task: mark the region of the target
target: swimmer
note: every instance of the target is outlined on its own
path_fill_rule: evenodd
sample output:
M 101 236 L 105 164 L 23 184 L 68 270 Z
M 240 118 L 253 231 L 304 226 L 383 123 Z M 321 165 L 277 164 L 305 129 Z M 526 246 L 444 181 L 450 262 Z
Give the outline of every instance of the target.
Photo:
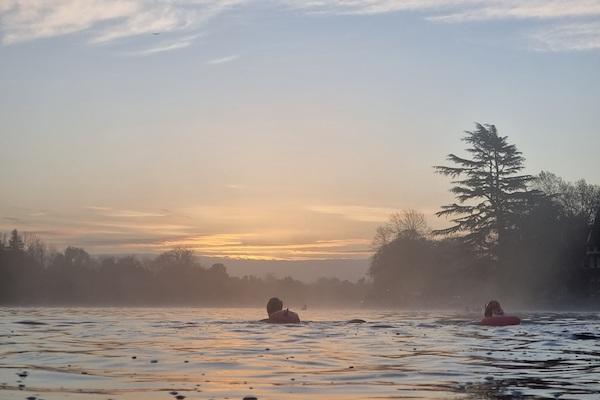
M 284 311 L 283 307 L 283 303 L 278 297 L 273 297 L 268 301 L 267 306 L 268 319 L 262 320 L 263 322 L 276 323 L 300 323 L 300 320 L 298 314 L 286 308 Z
M 480 322 L 481 325 L 494 326 L 499 326 L 518 325 L 521 323 L 521 319 L 517 316 L 511 315 L 505 315 L 503 310 L 498 301 L 494 300 L 490 300 L 485 308 L 484 317 Z
M 490 300 L 485 307 L 484 317 L 488 318 L 496 316 L 503 316 L 504 312 L 499 302 L 495 300 Z

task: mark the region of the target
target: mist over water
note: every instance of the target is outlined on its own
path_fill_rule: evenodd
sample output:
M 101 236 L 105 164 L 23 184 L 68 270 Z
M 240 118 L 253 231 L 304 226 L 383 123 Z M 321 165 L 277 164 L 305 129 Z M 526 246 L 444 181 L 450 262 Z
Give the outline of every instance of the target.
M 600 320 L 596 314 L 576 313 L 523 313 L 523 325 L 503 328 L 484 327 L 476 324 L 481 315 L 443 312 L 407 312 L 364 310 L 306 310 L 301 315 L 304 322 L 298 325 L 274 325 L 256 322 L 264 316 L 264 309 L 246 308 L 210 309 L 200 308 L 5 308 L 0 311 L 0 399 L 36 397 L 49 400 L 66 399 L 173 399 L 180 395 L 190 399 L 239 399 L 252 395 L 260 399 L 353 399 L 376 398 L 482 399 L 533 398 L 597 399 L 600 394 L 598 379 L 600 360 Z M 354 318 L 364 318 L 367 323 L 353 324 L 345 322 Z

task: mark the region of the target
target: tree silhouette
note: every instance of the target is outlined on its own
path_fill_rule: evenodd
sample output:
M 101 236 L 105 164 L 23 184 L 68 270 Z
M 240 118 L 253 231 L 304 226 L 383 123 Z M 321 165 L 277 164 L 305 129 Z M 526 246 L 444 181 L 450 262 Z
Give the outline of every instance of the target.
M 466 135 L 462 140 L 470 145 L 466 150 L 471 154 L 472 158 L 464 158 L 450 153 L 446 159 L 457 166 L 434 166 L 436 172 L 456 179 L 451 182 L 456 185 L 450 191 L 455 194 L 458 202 L 449 205 L 441 206 L 442 210 L 436 213 L 437 216 L 453 216 L 453 226 L 432 232 L 439 235 L 459 234 L 464 233 L 461 238 L 468 244 L 472 245 L 484 254 L 495 260 L 502 251 L 505 237 L 519 215 L 523 212 L 528 201 L 532 199 L 534 191 L 528 191 L 527 184 L 534 178 L 529 175 L 518 175 L 524 167 L 525 160 L 514 144 L 509 144 L 506 137 L 498 136 L 497 128 L 493 125 L 476 123 L 475 131 L 465 131 Z
M 543 171 L 536 176 L 532 186 L 540 191 L 544 193 L 558 203 L 567 214 L 584 218 L 587 222 L 592 223 L 598 209 L 600 209 L 600 186 L 587 183 L 583 178 L 575 182 L 569 182 L 551 172 Z
M 403 237 L 407 237 L 415 239 L 425 237 L 429 234 L 429 229 L 426 222 L 424 214 L 413 209 L 409 209 L 398 213 L 391 214 L 387 223 L 377 228 L 373 243 L 374 248 L 377 249 L 388 244 L 393 240 Z
M 9 249 L 14 252 L 22 252 L 24 249 L 24 242 L 23 240 L 16 229 L 15 229 L 11 232 L 11 236 L 9 240 L 8 245 Z

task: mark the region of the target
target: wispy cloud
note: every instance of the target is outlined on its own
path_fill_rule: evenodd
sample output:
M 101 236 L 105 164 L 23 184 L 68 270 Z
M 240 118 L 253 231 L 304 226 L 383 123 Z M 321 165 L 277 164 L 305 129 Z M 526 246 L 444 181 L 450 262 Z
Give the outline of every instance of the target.
M 38 215 L 30 209 L 0 209 L 8 217 L 0 218 L 0 234 L 16 228 L 21 231 L 38 234 L 48 244 L 61 248 L 68 246 L 81 246 L 93 253 L 157 253 L 177 247 L 193 249 L 198 255 L 250 259 L 298 260 L 353 259 L 366 259 L 372 254 L 370 232 L 365 237 L 362 219 L 373 219 L 367 215 L 359 216 L 357 220 L 347 220 L 347 224 L 359 226 L 357 230 L 328 230 L 324 224 L 329 224 L 329 216 L 322 215 L 324 221 L 319 222 L 320 217 L 303 207 L 287 209 L 286 214 L 299 213 L 293 218 L 282 222 L 285 217 L 267 207 L 261 210 L 244 209 L 223 205 L 216 207 L 197 207 L 189 219 L 176 211 L 140 209 L 122 209 L 99 204 L 94 204 L 76 209 L 71 208 L 67 211 L 46 210 Z M 307 221 L 307 217 L 313 221 L 310 230 L 304 224 L 294 225 L 293 220 Z M 376 209 L 358 209 L 365 213 L 377 213 Z M 320 211 L 337 212 L 341 210 L 326 208 Z M 356 207 L 345 211 L 356 211 Z M 235 225 L 229 224 L 234 219 Z
M 600 49 L 600 22 L 591 22 L 589 23 L 581 23 L 565 24 L 538 30 L 531 34 L 532 43 L 532 47 L 541 51 L 575 51 Z
M 354 205 L 313 205 L 306 208 L 310 211 L 318 213 L 337 215 L 350 220 L 365 222 L 385 222 L 393 212 L 397 212 L 397 210 L 391 208 Z
M 104 43 L 127 37 L 153 33 L 170 32 L 184 30 L 194 23 L 196 16 L 196 11 L 190 13 L 167 4 L 159 6 L 145 9 L 141 6 L 139 12 L 128 16 L 120 23 L 112 25 L 104 29 L 94 36 L 91 43 Z
M 322 13 L 353 14 L 380 14 L 407 11 L 423 12 L 428 19 L 452 22 L 477 21 L 495 19 L 506 19 L 525 18 L 540 19 L 570 17 L 588 17 L 600 15 L 600 2 L 596 0 L 448 0 L 325 0 L 318 1 L 288 0 L 285 2 L 296 8 L 315 11 Z
M 371 241 L 366 239 L 339 239 L 278 242 L 270 243 L 260 239 L 265 234 L 247 233 L 231 233 L 229 234 L 216 234 L 193 236 L 176 240 L 169 240 L 161 243 L 147 244 L 139 244 L 143 247 L 163 250 L 175 247 L 183 247 L 194 250 L 199 253 L 207 256 L 252 259 L 295 260 L 348 258 L 357 259 L 363 259 L 369 257 L 372 252 L 370 248 Z
M 461 7 L 446 13 L 442 13 L 428 17 L 429 20 L 440 22 L 457 23 L 465 22 L 510 19 L 526 19 L 541 20 L 584 17 L 589 18 L 589 17 L 600 16 L 600 2 L 596 0 L 534 0 L 526 1 L 505 0 L 501 1 L 475 1 L 468 7 Z
M 243 190 L 247 188 L 248 187 L 244 184 L 239 184 L 231 183 L 233 184 L 228 184 L 224 186 L 228 189 L 235 190 Z
M 91 206 L 78 210 L 74 210 L 69 213 L 48 212 L 38 215 L 23 210 L 18 218 L 4 219 L 0 220 L 0 234 L 16 228 L 24 232 L 39 234 L 46 243 L 62 248 L 69 245 L 82 246 L 93 252 L 130 252 L 142 245 L 151 246 L 165 241 L 188 237 L 198 228 L 181 222 L 181 218 L 150 212 L 129 210 L 120 210 L 107 207 Z
M 315 1 L 293 0 L 286 0 L 285 3 L 297 9 L 303 9 L 313 13 L 324 14 L 380 14 L 404 11 L 417 11 L 443 9 L 460 6 L 466 6 L 476 4 L 481 2 L 481 0 L 349 0 L 325 0 Z
M 67 34 L 84 30 L 90 28 L 96 24 L 107 22 L 118 23 L 140 12 L 141 3 L 136 1 L 118 0 L 99 1 L 95 0 L 79 0 L 75 1 L 57 0 L 40 1 L 30 0 L 8 0 L 0 10 L 0 18 L 3 34 L 3 43 L 7 44 Z
M 109 207 L 99 206 L 87 206 L 83 208 L 91 211 L 108 211 L 113 209 Z
M 169 215 L 162 212 L 160 213 L 143 211 L 133 210 L 117 209 L 109 207 L 97 206 L 88 206 L 83 209 L 108 217 L 124 218 L 159 217 L 164 217 Z
M 140 51 L 138 55 L 153 54 L 188 47 L 191 43 L 190 35 L 195 35 L 208 21 L 236 6 L 258 3 L 258 0 L 52 0 L 2 0 L 0 4 L 0 30 L 3 44 L 9 44 L 85 31 L 90 43 L 97 44 L 112 42 L 116 40 L 153 33 L 167 33 L 184 37 Z M 322 0 L 316 1 L 294 0 L 274 0 L 273 4 L 280 3 L 288 7 L 309 14 L 354 15 L 372 15 L 405 12 L 416 13 L 431 22 L 444 23 L 462 23 L 499 20 L 519 20 L 544 21 L 552 25 L 528 37 L 546 50 L 553 51 L 597 49 L 598 32 L 596 28 L 600 12 L 600 0 L 367 0 Z M 219 64 L 234 61 L 238 56 L 232 55 L 208 61 L 207 64 Z
M 213 65 L 223 64 L 226 63 L 233 61 L 239 58 L 239 55 L 232 55 L 224 57 L 213 59 L 206 62 L 206 64 Z
M 125 38 L 158 32 L 184 33 L 195 32 L 208 21 L 243 0 L 177 0 L 173 1 L 145 0 L 4 0 L 0 6 L 0 28 L 4 45 L 84 31 L 90 38 L 90 43 L 99 44 Z M 184 47 L 180 41 L 179 48 Z
M 173 41 L 161 41 L 158 45 L 142 50 L 130 53 L 131 55 L 138 56 L 144 56 L 151 55 L 159 53 L 171 51 L 184 48 L 191 46 L 194 41 L 199 35 L 194 35 L 177 39 Z
M 600 0 L 421 0 L 326 0 L 307 2 L 300 0 L 287 0 L 294 7 L 311 12 L 331 14 L 370 15 L 403 12 L 417 12 L 422 14 L 426 20 L 439 23 L 463 23 L 502 20 L 530 20 L 534 22 L 544 22 L 548 25 L 532 34 L 527 35 L 533 49 L 551 51 L 586 50 L 598 49 L 598 41 L 600 41 L 600 33 L 598 29 L 598 18 L 600 18 Z
M 27 223 L 22 219 L 23 218 L 8 216 L 4 216 L 6 217 L 2 217 L 2 220 L 12 224 L 17 224 L 22 225 Z

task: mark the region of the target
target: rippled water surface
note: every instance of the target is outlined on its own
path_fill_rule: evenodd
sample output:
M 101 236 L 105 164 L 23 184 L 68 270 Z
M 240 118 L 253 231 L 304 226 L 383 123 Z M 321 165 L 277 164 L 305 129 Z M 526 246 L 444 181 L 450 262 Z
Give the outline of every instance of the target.
M 527 398 L 600 399 L 600 320 L 597 314 L 571 313 L 521 314 L 525 319 L 521 326 L 498 328 L 475 325 L 476 316 L 434 312 L 418 313 L 371 311 L 304 311 L 301 315 L 306 322 L 296 326 L 271 325 L 257 322 L 264 314 L 263 309 L 204 309 L 200 308 L 150 309 L 129 308 L 17 309 L 2 308 L 0 312 L 0 399 L 177 399 L 243 399 L 246 395 L 262 399 L 359 399 L 420 398 L 500 399 Z M 367 323 L 355 324 L 343 322 L 362 317 Z

